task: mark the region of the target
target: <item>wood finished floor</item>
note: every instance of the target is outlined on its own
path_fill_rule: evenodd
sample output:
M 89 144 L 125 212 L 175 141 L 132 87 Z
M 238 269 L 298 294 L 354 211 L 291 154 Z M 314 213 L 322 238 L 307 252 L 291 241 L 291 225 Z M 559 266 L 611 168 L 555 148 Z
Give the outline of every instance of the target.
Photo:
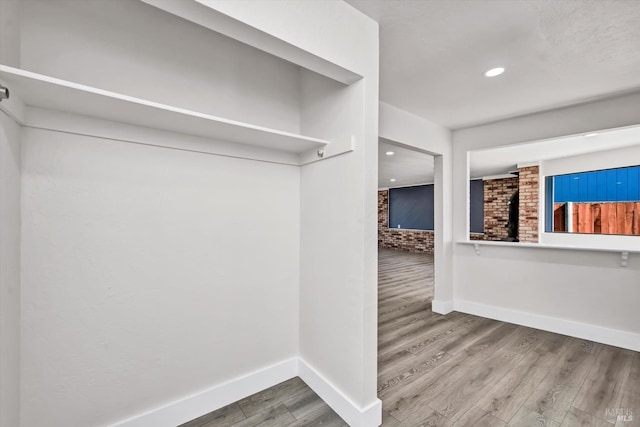
M 455 312 L 444 316 L 430 312 L 433 293 L 433 256 L 389 250 L 379 250 L 378 395 L 383 403 L 383 427 L 468 427 L 538 426 L 561 427 L 585 426 L 606 427 L 640 427 L 640 353 L 529 328 Z M 181 427 L 214 427 L 347 426 L 312 390 L 298 378 L 290 380 L 185 424 Z
M 538 330 L 456 312 L 443 316 L 430 312 L 433 293 L 433 257 L 390 250 L 379 250 L 379 302 L 378 395 L 383 403 L 386 427 L 452 426 L 456 427 L 477 426 L 499 427 L 504 426 L 565 426 L 640 426 L 640 353 Z M 617 415 L 627 416 L 627 421 L 617 420 Z

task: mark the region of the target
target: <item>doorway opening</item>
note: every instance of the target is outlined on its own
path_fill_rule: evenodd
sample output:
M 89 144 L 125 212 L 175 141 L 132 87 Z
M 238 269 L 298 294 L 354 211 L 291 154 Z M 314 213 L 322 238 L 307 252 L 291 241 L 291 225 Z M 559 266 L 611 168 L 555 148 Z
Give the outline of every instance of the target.
M 412 356 L 413 347 L 417 345 L 416 337 L 440 316 L 432 312 L 435 283 L 435 267 L 434 258 L 438 192 L 435 174 L 435 155 L 380 137 L 378 148 L 379 155 L 378 168 L 378 395 L 384 406 L 385 398 L 394 399 L 397 388 L 392 386 L 398 381 L 398 376 Z M 391 417 L 385 410 L 384 417 Z

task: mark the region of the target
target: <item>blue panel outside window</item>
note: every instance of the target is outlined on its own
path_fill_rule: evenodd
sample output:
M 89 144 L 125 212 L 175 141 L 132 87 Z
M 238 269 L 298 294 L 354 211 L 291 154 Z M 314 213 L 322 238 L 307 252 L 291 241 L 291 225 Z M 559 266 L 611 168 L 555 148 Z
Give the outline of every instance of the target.
M 629 168 L 627 176 L 628 181 L 627 183 L 628 199 L 636 201 L 640 200 L 640 168 Z
M 561 175 L 553 177 L 554 196 L 553 203 L 574 202 L 613 202 L 640 201 L 640 166 L 629 167 Z
M 623 200 L 628 200 L 627 195 L 627 169 L 618 169 L 616 172 L 616 200 L 620 201 Z
M 564 201 L 564 176 L 559 176 L 555 177 L 547 177 L 551 179 L 553 190 L 553 200 L 560 202 L 560 201 Z M 549 188 L 549 185 L 546 187 Z
M 579 198 L 579 186 L 580 174 L 575 174 L 570 178 L 569 185 L 569 192 L 568 197 L 574 197 L 577 201 Z
M 607 190 L 606 184 L 607 180 L 607 176 L 605 173 L 601 172 L 597 172 L 596 174 L 597 180 L 597 188 L 595 200 L 600 201 L 604 201 L 606 200 Z
M 602 172 L 606 174 L 606 181 L 607 179 L 606 185 L 607 191 L 606 199 L 605 201 L 616 201 L 616 181 L 617 177 L 616 170 L 608 170 Z
M 597 180 L 598 172 L 586 172 L 587 190 L 587 196 L 585 201 L 593 200 L 597 200 Z
M 579 189 L 578 192 L 578 201 L 587 201 L 588 199 L 589 194 L 589 189 L 588 174 L 586 173 L 580 173 L 582 174 L 578 174 L 578 179 L 577 181 Z

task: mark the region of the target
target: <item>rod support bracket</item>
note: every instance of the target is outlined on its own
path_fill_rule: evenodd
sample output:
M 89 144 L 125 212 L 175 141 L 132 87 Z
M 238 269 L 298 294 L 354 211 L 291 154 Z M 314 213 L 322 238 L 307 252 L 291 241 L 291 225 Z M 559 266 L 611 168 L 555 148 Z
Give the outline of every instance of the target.
M 1 84 L 0 85 L 0 102 L 5 99 L 9 99 L 10 96 L 9 89 Z
M 474 243 L 474 247 L 476 255 L 480 255 L 480 245 L 478 243 Z
M 629 252 L 625 251 L 623 251 L 622 253 L 621 251 L 620 266 L 622 267 L 626 267 L 628 266 Z

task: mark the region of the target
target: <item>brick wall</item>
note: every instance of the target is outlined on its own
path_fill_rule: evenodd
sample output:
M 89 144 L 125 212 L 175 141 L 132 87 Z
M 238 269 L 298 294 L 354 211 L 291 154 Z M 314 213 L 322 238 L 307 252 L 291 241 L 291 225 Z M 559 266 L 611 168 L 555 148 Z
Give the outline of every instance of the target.
M 508 178 L 487 180 L 484 181 L 484 235 L 483 240 L 499 240 L 506 239 L 508 236 L 507 222 L 508 224 L 509 200 L 514 192 L 518 190 L 519 182 L 519 177 Z
M 518 234 L 520 242 L 538 243 L 538 226 L 539 204 L 539 166 L 531 166 L 525 167 L 519 169 L 519 229 Z
M 388 190 L 383 190 L 378 192 L 378 244 L 380 248 L 387 248 L 398 249 L 413 252 L 420 252 L 433 254 L 434 240 L 434 233 L 431 231 L 418 230 L 388 229 Z

